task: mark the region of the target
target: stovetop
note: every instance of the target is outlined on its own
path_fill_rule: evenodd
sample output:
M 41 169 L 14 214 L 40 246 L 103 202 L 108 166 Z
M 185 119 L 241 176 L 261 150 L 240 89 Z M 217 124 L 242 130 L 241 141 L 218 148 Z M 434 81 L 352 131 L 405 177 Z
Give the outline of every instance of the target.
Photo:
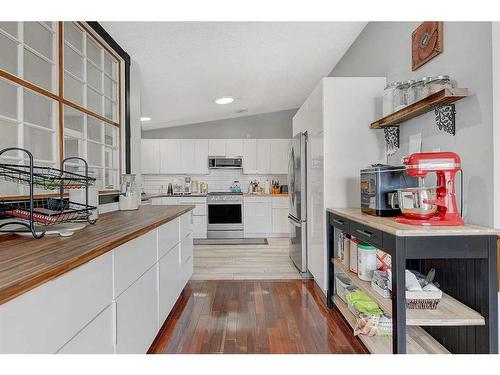
M 236 192 L 222 191 L 220 192 L 208 192 L 208 195 L 243 195 L 243 193 L 241 192 Z

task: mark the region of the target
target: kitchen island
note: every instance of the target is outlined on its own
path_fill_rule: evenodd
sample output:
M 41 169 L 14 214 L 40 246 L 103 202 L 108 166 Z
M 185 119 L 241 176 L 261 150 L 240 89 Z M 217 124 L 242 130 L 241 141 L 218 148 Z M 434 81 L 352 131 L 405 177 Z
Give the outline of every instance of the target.
M 329 307 L 336 306 L 351 325 L 355 324 L 355 318 L 346 305 L 335 293 L 335 272 L 345 272 L 356 286 L 370 296 L 392 320 L 393 330 L 392 338 L 359 336 L 372 353 L 498 353 L 497 258 L 497 230 L 471 225 L 455 227 L 422 227 L 399 224 L 392 218 L 384 218 L 363 214 L 358 208 L 338 209 L 327 208 L 328 249 L 328 284 L 327 303 Z M 362 281 L 342 264 L 337 257 L 337 235 L 341 232 L 346 233 L 391 255 L 392 273 L 392 299 L 384 299 L 373 290 L 369 282 Z M 405 269 L 413 269 L 425 274 L 432 268 L 436 268 L 436 279 L 443 291 L 443 297 L 436 310 L 410 310 L 405 307 Z
M 0 237 L 0 353 L 145 353 L 168 315 L 192 273 L 192 211 L 194 206 L 180 205 L 176 206 L 142 206 L 138 211 L 120 211 L 101 215 L 96 224 L 87 226 L 70 237 L 46 237 L 38 239 L 16 235 L 4 235 Z

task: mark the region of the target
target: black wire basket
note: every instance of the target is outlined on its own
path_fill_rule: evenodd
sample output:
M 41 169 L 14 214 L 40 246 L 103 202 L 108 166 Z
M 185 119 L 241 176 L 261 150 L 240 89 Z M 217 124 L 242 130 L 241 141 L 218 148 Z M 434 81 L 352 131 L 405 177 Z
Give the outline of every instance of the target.
M 30 201 L 23 200 L 19 201 L 4 201 L 0 202 L 0 213 L 9 217 L 13 217 L 19 220 L 27 222 L 31 219 L 39 225 L 49 225 L 82 220 L 87 220 L 96 208 L 96 207 L 70 201 L 66 199 L 50 198 L 33 199 L 33 218 L 30 217 Z
M 50 167 L 33 166 L 33 185 L 46 190 L 65 189 L 78 189 L 93 185 L 96 180 L 95 178 L 82 175 L 76 173 Z M 24 165 L 8 164 L 2 163 L 0 166 L 0 179 L 1 179 L 26 185 L 31 185 L 30 172 L 30 165 Z

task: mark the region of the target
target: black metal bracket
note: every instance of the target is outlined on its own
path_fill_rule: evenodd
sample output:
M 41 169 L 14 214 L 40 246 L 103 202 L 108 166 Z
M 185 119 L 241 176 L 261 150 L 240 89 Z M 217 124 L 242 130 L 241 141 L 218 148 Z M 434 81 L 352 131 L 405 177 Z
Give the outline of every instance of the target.
M 435 121 L 438 129 L 452 135 L 455 135 L 455 114 L 456 116 L 455 104 L 443 104 L 438 106 L 434 109 L 435 115 Z
M 389 126 L 383 128 L 384 130 L 384 135 L 386 144 L 386 148 L 389 155 L 393 155 L 400 146 L 400 135 L 399 126 Z

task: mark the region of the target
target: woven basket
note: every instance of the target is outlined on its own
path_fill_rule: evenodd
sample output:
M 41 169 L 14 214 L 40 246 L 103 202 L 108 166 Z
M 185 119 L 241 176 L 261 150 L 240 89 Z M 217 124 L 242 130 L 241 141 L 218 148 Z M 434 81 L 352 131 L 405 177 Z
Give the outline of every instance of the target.
M 440 299 L 406 299 L 406 307 L 409 309 L 418 309 L 435 310 L 437 307 L 440 301 Z

